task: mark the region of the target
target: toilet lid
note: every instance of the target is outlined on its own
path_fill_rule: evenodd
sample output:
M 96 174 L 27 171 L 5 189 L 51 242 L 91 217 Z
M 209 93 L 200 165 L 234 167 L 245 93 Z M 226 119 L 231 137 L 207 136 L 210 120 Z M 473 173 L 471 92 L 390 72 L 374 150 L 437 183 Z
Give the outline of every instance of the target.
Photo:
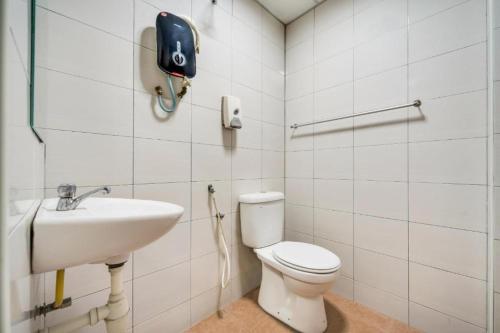
M 276 244 L 273 248 L 273 257 L 282 264 L 295 269 L 302 271 L 314 273 L 330 273 L 337 270 L 340 267 L 341 263 L 340 259 L 332 252 L 322 247 L 311 244 L 299 242 L 287 242 L 289 241 Z

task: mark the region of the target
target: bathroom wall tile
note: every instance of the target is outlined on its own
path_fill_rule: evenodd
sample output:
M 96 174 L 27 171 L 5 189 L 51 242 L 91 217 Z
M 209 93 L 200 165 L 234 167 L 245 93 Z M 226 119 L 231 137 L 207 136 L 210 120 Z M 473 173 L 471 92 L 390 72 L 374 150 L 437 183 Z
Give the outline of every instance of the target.
M 157 65 L 157 59 L 156 52 L 148 48 L 138 45 L 134 45 L 133 73 L 134 77 L 133 86 L 134 90 L 145 92 L 153 96 L 156 96 L 155 87 L 159 86 L 163 88 L 163 91 L 167 92 L 168 88 L 165 74 L 158 70 Z M 179 80 L 174 78 L 173 81 L 175 87 L 179 81 Z
M 318 120 L 322 120 L 337 117 L 348 115 L 353 113 L 353 83 L 346 83 L 319 91 L 314 92 L 314 119 Z
M 190 164 L 191 160 L 190 151 L 190 145 L 187 143 L 163 141 L 161 140 L 135 139 L 134 148 L 135 159 L 134 168 L 134 182 L 139 183 L 172 182 L 173 181 L 187 181 L 190 177 Z
M 359 45 L 354 48 L 354 77 L 357 79 L 378 73 L 405 65 L 407 62 L 407 34 L 406 27 L 402 29 L 394 30 L 383 34 L 374 39 Z
M 409 224 L 409 252 L 410 260 L 414 262 L 434 267 L 443 269 L 447 271 L 465 275 L 479 279 L 486 280 L 487 258 L 487 235 L 483 233 L 446 228 L 413 223 Z
M 133 94 L 131 90 L 55 71 L 37 67 L 36 104 L 37 110 L 36 127 L 87 132 L 128 136 L 132 136 L 133 114 L 132 104 Z M 57 95 L 58 99 L 52 98 Z M 83 99 L 79 97 L 87 96 Z
M 192 104 L 218 110 L 220 110 L 221 102 L 221 96 L 230 94 L 231 85 L 229 80 L 200 69 L 197 72 L 196 80 L 192 84 Z
M 353 15 L 353 0 L 341 0 L 339 1 L 325 1 L 315 8 L 314 13 L 315 14 L 314 21 L 314 28 L 316 34 L 330 27 L 340 23 L 345 20 L 349 18 Z
M 218 233 L 218 226 L 216 218 L 211 218 L 191 221 L 191 258 L 197 258 L 218 251 L 219 247 L 218 244 L 219 240 Z M 227 237 L 231 235 L 231 216 L 228 214 L 222 221 L 224 233 Z M 230 238 L 226 238 L 228 243 L 232 243 Z
M 47 146 L 46 157 L 46 186 L 54 188 L 63 183 L 74 183 L 80 186 L 85 185 L 93 186 L 98 185 L 111 185 L 130 184 L 132 180 L 132 138 L 59 131 L 46 131 L 44 137 Z
M 331 289 L 332 292 L 350 300 L 354 300 L 354 280 L 351 278 L 340 275 L 336 279 Z
M 258 269 L 257 267 L 253 270 L 238 275 L 231 280 L 231 296 L 232 302 L 239 299 L 250 292 L 252 290 L 258 287 L 262 278 L 262 273 L 259 265 Z
M 37 66 L 43 67 L 116 85 L 128 88 L 132 88 L 132 72 L 133 50 L 132 43 L 106 33 L 50 11 L 40 8 L 37 12 L 37 20 L 38 26 L 36 39 Z M 93 47 L 89 49 L 83 40 L 91 41 Z M 79 39 L 71 38 L 76 35 L 81 37 Z
M 241 53 L 233 50 L 232 57 L 232 75 L 233 81 L 254 89 L 260 91 L 262 87 L 262 82 L 261 63 L 257 60 Z
M 261 43 L 262 41 L 262 64 L 274 71 L 284 74 L 285 70 L 285 57 L 283 53 L 283 48 L 278 45 L 270 39 L 263 37 Z M 284 82 L 284 79 L 281 81 Z
M 239 19 L 233 17 L 232 22 L 232 49 L 237 51 L 247 56 L 252 58 L 260 63 L 262 57 L 261 40 L 262 38 L 260 32 L 253 29 L 257 26 L 252 27 L 244 23 Z M 238 0 L 237 3 L 244 2 L 251 2 L 248 0 Z M 260 9 L 258 15 L 260 21 Z M 255 2 L 253 3 L 259 7 L 259 5 Z M 260 22 L 254 22 L 254 24 L 259 24 Z
M 282 72 L 276 71 L 266 67 L 267 66 L 262 66 L 262 92 L 263 92 L 272 96 L 280 99 L 284 98 L 285 91 L 284 76 Z
M 232 134 L 232 147 L 243 148 L 260 149 L 262 146 L 262 122 L 258 121 L 248 118 L 244 119 L 244 126 L 240 129 L 231 131 L 220 128 L 229 134 Z M 218 114 L 218 120 L 220 123 L 220 114 Z
M 407 24 L 407 5 L 406 1 L 400 0 L 387 0 L 389 1 L 378 2 L 374 5 L 367 8 L 359 13 L 359 6 L 355 6 L 355 12 L 358 12 L 354 17 L 354 40 L 356 44 L 368 41 L 383 33 L 398 29 Z
M 231 169 L 231 165 L 230 152 L 225 147 L 208 145 L 192 144 L 192 181 L 215 180 L 223 180 L 230 179 Z
M 349 49 L 353 46 L 354 41 L 353 30 L 353 19 L 350 18 L 328 29 L 322 31 L 314 35 L 314 59 L 316 63 Z
M 410 263 L 410 286 L 409 290 L 410 300 L 422 305 L 436 310 L 456 318 L 460 318 L 470 323 L 484 328 L 486 324 L 486 282 L 479 280 L 425 266 L 414 263 Z
M 254 89 L 232 82 L 231 95 L 236 96 L 240 99 L 243 116 L 245 119 L 250 118 L 256 120 L 262 120 L 262 96 L 259 92 Z
M 324 123 L 322 124 L 314 125 L 314 149 L 325 149 L 343 147 L 353 147 L 353 119 L 345 119 L 332 122 Z M 300 130 L 305 131 L 305 128 Z
M 406 220 L 408 208 L 407 195 L 407 184 L 398 182 L 363 181 L 356 181 L 354 184 L 354 212 L 369 215 L 394 219 Z
M 313 225 L 314 216 L 312 207 L 302 206 L 287 204 L 285 208 L 285 213 L 286 229 L 310 235 L 313 235 L 314 226 Z
M 405 323 L 408 323 L 408 301 L 392 294 L 356 281 L 354 283 L 354 300 L 379 312 Z
M 314 185 L 314 206 L 319 208 L 330 209 L 347 212 L 351 212 L 353 209 L 353 184 L 352 180 L 320 180 L 316 179 Z
M 309 127 L 296 129 L 291 129 L 288 125 L 285 128 L 285 146 L 287 151 L 308 150 L 312 150 L 314 145 L 313 140 L 314 136 L 313 135 L 313 127 Z
M 192 219 L 198 219 L 207 218 L 211 216 L 215 216 L 216 212 L 213 206 L 213 203 L 208 194 L 208 185 L 212 184 L 216 191 L 216 195 L 217 205 L 220 211 L 225 212 L 231 212 L 231 181 L 203 181 L 201 182 L 192 182 L 191 186 L 192 208 L 191 206 L 192 215 Z
M 139 333 L 153 333 L 161 331 L 167 333 L 175 333 L 187 330 L 190 326 L 189 317 L 190 319 L 190 311 L 189 302 L 185 302 L 180 305 L 173 308 L 161 314 L 134 327 L 134 332 Z
M 261 266 L 261 262 L 251 248 L 244 246 L 236 245 L 232 247 L 231 266 L 231 278 L 244 274 L 248 272 L 255 271 L 255 267 L 256 268 Z
M 409 29 L 409 61 L 413 62 L 450 51 L 454 50 L 486 40 L 486 29 L 483 28 L 486 24 L 486 3 L 481 0 L 473 0 L 454 7 L 411 25 Z
M 219 304 L 220 286 L 217 286 L 191 299 L 190 304 L 191 309 L 190 314 L 190 320 L 192 326 L 199 322 L 213 314 L 217 312 Z M 225 291 L 223 289 L 220 302 L 222 307 L 228 306 L 231 296 L 231 285 L 229 285 Z
M 222 42 L 210 37 L 204 33 L 201 33 L 200 39 L 202 43 L 200 54 L 197 55 L 196 59 L 197 63 L 197 67 L 230 80 L 231 72 L 231 66 L 229 66 L 231 59 L 231 48 Z
M 262 173 L 261 166 L 262 152 L 261 150 L 247 149 L 240 148 L 233 152 L 232 159 L 232 179 L 252 179 L 261 178 Z M 253 161 L 253 163 L 248 163 L 249 161 Z
M 297 178 L 313 178 L 313 162 L 314 164 L 313 155 L 313 151 L 298 151 L 296 152 L 291 152 L 287 153 L 286 160 L 286 167 L 285 171 L 286 177 Z
M 285 191 L 285 182 L 284 178 L 275 178 L 271 179 L 262 179 L 262 191 L 271 191 L 284 193 Z
M 407 141 L 407 125 L 408 117 L 406 111 L 397 110 L 389 111 L 379 114 L 368 115 L 354 119 L 354 145 L 357 146 L 381 144 L 403 143 Z
M 461 138 L 481 137 L 486 136 L 486 125 L 487 121 L 486 102 L 486 91 L 479 91 L 436 99 L 426 100 L 424 105 L 420 108 L 422 118 L 409 123 L 409 141 L 415 141 L 437 140 Z
M 288 49 L 304 41 L 313 37 L 314 27 L 314 11 L 310 11 L 303 15 L 296 20 L 292 22 L 286 26 L 286 48 Z
M 262 148 L 265 150 L 284 151 L 285 142 L 283 141 L 284 129 L 282 126 L 278 126 L 273 124 L 266 123 L 262 123 Z
M 285 176 L 284 172 L 285 166 L 284 159 L 285 161 L 285 156 L 284 152 L 278 152 L 262 150 L 262 178 L 281 178 Z
M 353 213 L 340 212 L 331 210 L 316 208 L 314 210 L 314 235 L 325 239 L 346 244 L 353 244 Z
M 315 237 L 314 243 L 327 249 L 331 251 L 337 255 L 341 261 L 342 265 L 340 269 L 341 276 L 347 277 L 352 279 L 354 275 L 354 250 L 352 245 L 345 244 L 324 239 L 319 237 Z
M 192 111 L 192 143 L 198 143 L 225 146 L 231 146 L 232 142 L 231 137 L 231 131 L 224 129 L 221 125 L 221 110 L 216 111 L 211 109 L 204 108 L 196 106 L 193 106 Z
M 285 28 L 283 24 L 265 9 L 261 9 L 262 19 L 262 27 L 261 31 L 264 36 L 272 41 L 272 42 L 283 50 L 285 47 L 285 40 L 284 36 Z
M 211 0 L 192 0 L 192 19 L 197 23 L 197 27 L 205 34 L 214 39 L 218 40 L 226 45 L 230 45 L 231 37 L 231 16 L 223 9 L 219 6 L 214 6 Z
M 183 302 L 189 298 L 189 276 L 190 272 L 189 263 L 186 262 L 133 280 L 133 312 L 134 324 L 138 324 L 152 318 L 161 313 Z M 170 283 L 165 283 L 165 281 L 170 281 Z
M 354 214 L 354 244 L 356 247 L 403 259 L 408 261 L 408 223 L 405 221 L 386 219 L 363 215 Z
M 235 0 L 233 3 L 233 15 L 237 18 L 244 22 L 248 25 L 253 27 L 256 31 L 260 32 L 261 28 L 261 6 L 257 2 L 250 0 Z
M 313 39 L 307 39 L 301 43 L 288 49 L 286 53 L 286 73 L 289 74 L 302 70 L 313 65 Z
M 354 147 L 354 178 L 361 180 L 403 181 L 407 180 L 407 144 L 395 144 L 393 145 L 387 145 L 360 147 Z
M 469 184 L 486 184 L 486 143 L 485 139 L 469 139 L 465 140 L 457 140 L 443 141 L 409 144 L 409 175 L 410 181 L 431 182 L 456 183 Z
M 369 286 L 389 292 L 402 298 L 408 298 L 408 263 L 407 261 L 361 249 L 354 248 L 354 275 L 356 280 Z
M 314 87 L 316 91 L 324 89 L 342 84 L 347 83 L 353 80 L 353 50 L 348 50 L 325 60 L 316 63 L 314 67 Z M 328 76 L 323 74 L 328 73 Z
M 313 69 L 314 68 L 310 67 L 291 74 L 287 75 L 285 79 L 286 90 L 285 95 L 287 100 L 288 100 L 304 96 L 313 93 L 314 75 Z
M 262 120 L 271 123 L 282 126 L 284 125 L 285 111 L 284 101 L 268 95 L 266 94 L 262 94 Z
M 479 327 L 463 321 L 451 316 L 446 315 L 442 313 L 416 303 L 410 301 L 409 305 L 410 325 L 422 331 L 433 333 L 482 333 L 486 332 L 485 329 Z
M 189 223 L 178 223 L 168 233 L 152 243 L 134 252 L 133 256 L 134 260 L 133 264 L 134 268 L 133 272 L 135 278 L 184 262 L 189 260 L 190 244 L 190 227 Z
M 314 151 L 314 177 L 321 179 L 353 179 L 353 149 L 350 147 L 346 148 L 326 149 Z
M 486 53 L 485 42 L 436 57 L 409 65 L 409 92 L 411 100 L 419 98 L 422 99 L 431 98 L 452 95 L 486 88 Z
M 261 192 L 261 179 L 246 179 L 244 180 L 233 180 L 231 184 L 232 184 L 231 191 L 231 211 L 239 213 L 238 209 L 239 205 L 239 196 L 243 194 Z
M 191 127 L 192 109 L 190 104 L 183 100 L 178 106 L 176 112 L 170 113 L 164 112 L 156 101 L 156 97 L 139 91 L 134 91 L 134 133 L 135 137 L 158 139 L 187 142 L 191 140 Z
M 463 0 L 445 0 L 437 2 L 430 0 L 410 0 L 408 4 L 408 11 L 410 24 L 421 20 L 443 11 L 464 2 Z
M 298 98 L 286 101 L 286 125 L 291 125 L 295 123 L 308 122 L 312 121 L 314 119 L 313 110 L 314 110 L 312 106 L 314 102 L 312 93 Z M 299 129 L 296 131 L 301 131 L 304 129 Z
M 290 241 L 299 242 L 310 243 L 310 244 L 314 243 L 314 240 L 313 236 L 294 231 L 286 229 L 285 230 L 285 241 Z

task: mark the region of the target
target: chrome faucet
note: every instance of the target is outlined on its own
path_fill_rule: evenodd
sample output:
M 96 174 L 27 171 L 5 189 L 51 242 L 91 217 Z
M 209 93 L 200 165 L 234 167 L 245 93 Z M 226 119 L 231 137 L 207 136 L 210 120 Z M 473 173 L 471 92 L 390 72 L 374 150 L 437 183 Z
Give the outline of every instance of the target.
M 111 192 L 111 188 L 107 186 L 97 188 L 81 195 L 75 198 L 77 186 L 73 184 L 62 184 L 57 188 L 59 199 L 56 210 L 60 211 L 75 210 L 81 202 L 90 196 L 96 193 L 101 192 L 105 194 L 109 194 Z

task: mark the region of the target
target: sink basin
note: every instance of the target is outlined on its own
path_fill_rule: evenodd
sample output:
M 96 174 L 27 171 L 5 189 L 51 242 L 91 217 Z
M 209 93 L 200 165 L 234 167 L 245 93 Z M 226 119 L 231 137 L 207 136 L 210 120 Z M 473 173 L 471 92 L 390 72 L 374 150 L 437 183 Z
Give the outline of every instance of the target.
M 40 273 L 79 265 L 87 263 L 100 263 L 117 264 L 127 260 L 130 252 L 138 249 L 154 241 L 172 229 L 184 212 L 184 208 L 174 204 L 156 201 L 128 199 L 104 198 L 89 198 L 82 202 L 75 210 L 61 211 L 56 210 L 58 198 L 43 200 L 33 223 L 33 255 L 32 268 L 35 273 Z

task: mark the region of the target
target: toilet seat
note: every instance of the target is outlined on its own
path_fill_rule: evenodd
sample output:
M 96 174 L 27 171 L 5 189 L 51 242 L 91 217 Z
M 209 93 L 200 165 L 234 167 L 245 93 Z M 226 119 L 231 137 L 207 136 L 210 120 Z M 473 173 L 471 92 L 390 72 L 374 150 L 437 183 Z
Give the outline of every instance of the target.
M 336 271 L 340 265 L 341 261 L 334 253 L 322 247 L 313 244 L 297 242 L 284 241 L 273 246 L 272 254 L 275 259 L 282 264 L 289 267 L 300 271 L 318 274 L 327 274 Z

